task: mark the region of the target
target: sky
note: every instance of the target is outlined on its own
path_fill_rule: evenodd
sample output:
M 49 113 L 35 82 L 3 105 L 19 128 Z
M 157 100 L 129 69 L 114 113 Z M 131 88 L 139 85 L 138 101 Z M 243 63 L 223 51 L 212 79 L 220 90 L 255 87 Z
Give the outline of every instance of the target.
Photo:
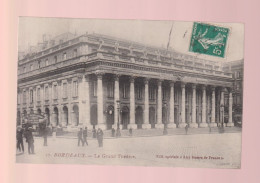
M 199 58 L 216 61 L 230 61 L 243 59 L 244 51 L 244 24 L 236 23 L 218 23 L 206 22 L 212 24 L 230 28 L 230 30 L 225 58 L 221 58 L 213 56 L 209 56 L 200 54 L 199 55 L 188 51 L 192 32 L 193 22 L 165 21 L 156 21 L 134 20 L 118 20 L 96 19 L 84 19 L 62 18 L 50 18 L 28 17 L 19 17 L 18 50 L 21 51 L 25 51 L 30 46 L 35 46 L 38 42 L 42 42 L 44 34 L 54 37 L 60 34 L 67 32 L 75 33 L 79 35 L 87 33 L 98 33 L 116 37 L 142 43 L 149 45 L 166 48 L 170 39 L 170 47 L 174 49 L 175 51 L 191 55 L 195 55 Z M 171 28 L 172 28 L 171 36 L 169 36 Z

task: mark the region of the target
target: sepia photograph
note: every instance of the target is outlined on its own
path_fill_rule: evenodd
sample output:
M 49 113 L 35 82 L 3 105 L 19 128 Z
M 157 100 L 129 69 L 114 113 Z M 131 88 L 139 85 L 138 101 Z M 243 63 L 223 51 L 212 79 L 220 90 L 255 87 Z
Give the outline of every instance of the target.
M 243 120 L 244 27 L 243 23 L 202 22 L 145 20 L 80 19 L 69 18 L 19 17 L 18 36 L 17 84 L 16 149 L 16 163 L 39 164 L 69 164 L 164 167 L 208 168 L 218 168 L 241 169 L 241 146 Z

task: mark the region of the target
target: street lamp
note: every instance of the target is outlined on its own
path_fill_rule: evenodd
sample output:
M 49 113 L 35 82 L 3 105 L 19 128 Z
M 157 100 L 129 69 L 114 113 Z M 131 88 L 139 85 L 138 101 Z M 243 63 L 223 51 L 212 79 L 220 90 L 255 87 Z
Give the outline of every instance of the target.
M 222 117 L 221 122 L 223 128 L 224 125 L 224 105 L 222 104 L 221 103 L 220 108 L 222 115 Z
M 116 101 L 118 113 L 118 121 L 117 126 L 116 137 L 120 137 L 121 136 L 120 127 L 120 100 L 118 100 Z

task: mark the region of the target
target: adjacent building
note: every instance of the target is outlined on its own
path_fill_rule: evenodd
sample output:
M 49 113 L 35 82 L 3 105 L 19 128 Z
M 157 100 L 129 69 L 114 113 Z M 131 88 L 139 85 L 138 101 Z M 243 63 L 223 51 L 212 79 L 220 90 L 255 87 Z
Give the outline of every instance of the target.
M 233 80 L 231 70 L 226 70 L 222 63 L 198 58 L 162 48 L 142 44 L 132 41 L 96 34 L 86 34 L 79 36 L 67 33 L 50 40 L 45 40 L 27 54 L 18 57 L 18 83 L 17 124 L 21 124 L 29 113 L 45 113 L 53 126 L 58 126 L 68 130 L 80 126 L 87 126 L 92 129 L 94 125 L 104 129 L 117 128 L 118 124 L 121 129 L 174 128 L 181 128 L 189 124 L 191 128 L 214 126 L 226 122 L 226 126 L 234 126 L 232 113 L 237 103 L 233 105 L 233 100 L 238 101 L 237 94 L 233 96 Z

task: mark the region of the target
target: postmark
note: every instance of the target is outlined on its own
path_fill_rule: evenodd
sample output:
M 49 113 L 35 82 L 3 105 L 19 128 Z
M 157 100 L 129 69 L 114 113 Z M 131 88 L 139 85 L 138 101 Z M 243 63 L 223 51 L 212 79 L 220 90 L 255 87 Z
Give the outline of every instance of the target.
M 204 23 L 194 22 L 192 32 L 189 50 L 191 52 L 199 53 L 208 55 L 220 57 L 224 58 L 225 57 L 227 44 L 228 37 L 230 33 L 230 29 L 224 27 L 207 24 Z

